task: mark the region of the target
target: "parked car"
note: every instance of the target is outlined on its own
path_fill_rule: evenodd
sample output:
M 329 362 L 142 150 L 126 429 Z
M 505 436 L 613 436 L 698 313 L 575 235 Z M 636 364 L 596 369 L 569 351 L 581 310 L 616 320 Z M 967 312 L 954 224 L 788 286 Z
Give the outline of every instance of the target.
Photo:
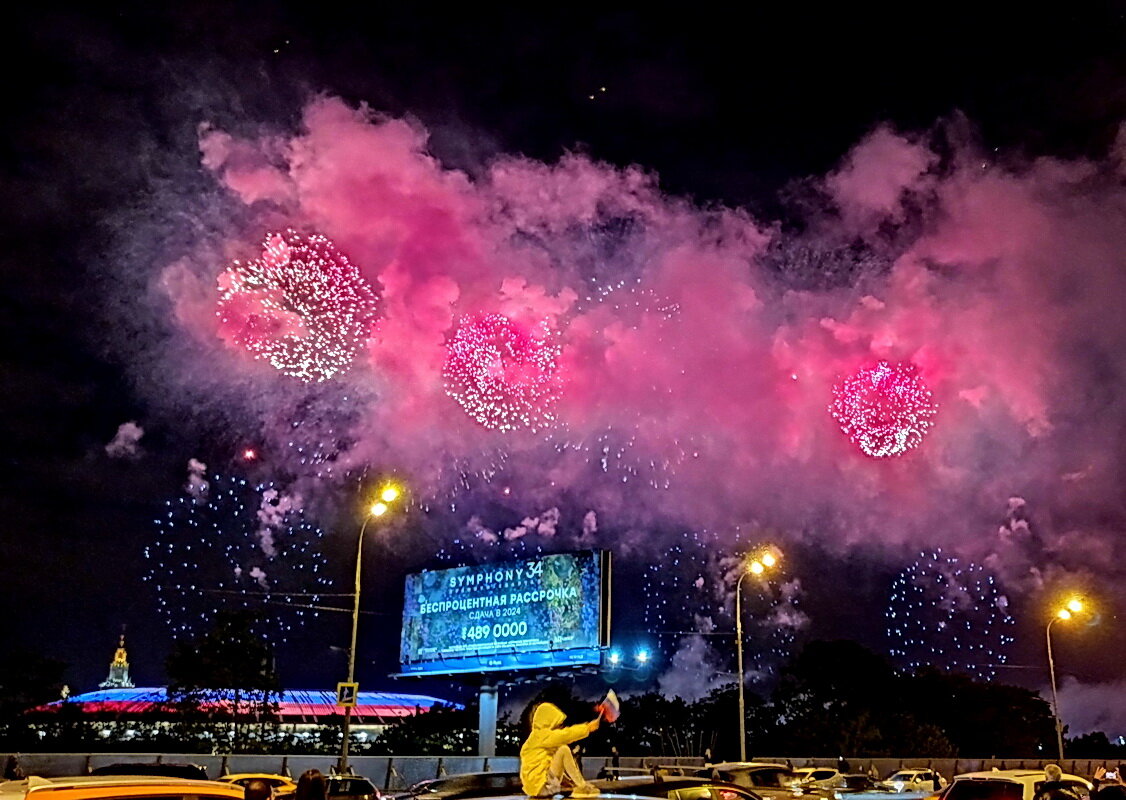
M 705 766 L 695 772 L 697 776 L 733 784 L 753 791 L 767 800 L 792 800 L 795 795 L 803 794 L 803 790 L 792 785 L 794 774 L 792 770 L 784 764 L 765 762 L 724 762 Z
M 276 800 L 282 800 L 293 795 L 296 789 L 296 784 L 293 779 L 282 775 L 267 773 L 237 773 L 219 777 L 219 781 L 232 783 L 245 788 L 252 780 L 262 780 L 274 789 Z
M 807 788 L 835 789 L 844 785 L 842 774 L 837 769 L 825 767 L 802 767 L 793 770 L 794 779 L 791 785 Z
M 128 775 L 145 776 L 170 777 L 195 780 L 208 780 L 206 769 L 200 765 L 188 763 L 124 762 L 99 767 L 92 769 L 89 774 L 96 776 L 123 776 Z
M 328 800 L 380 800 L 382 795 L 375 785 L 367 778 L 362 776 L 333 774 L 326 776 L 327 786 L 326 792 Z
M 417 782 L 405 791 L 394 795 L 393 800 L 457 800 L 465 798 L 491 797 L 522 792 L 522 786 L 518 772 L 482 772 L 460 774 Z
M 92 775 L 86 776 L 48 779 L 34 776 L 18 781 L 0 782 L 0 800 L 131 800 L 182 800 L 189 797 L 193 800 L 244 800 L 244 790 L 237 785 L 215 781 L 204 781 L 161 776 L 136 776 Z
M 841 785 L 834 790 L 835 797 L 839 800 L 844 795 L 879 792 L 883 791 L 875 779 L 866 774 L 860 773 L 846 773 L 841 775 Z
M 1043 770 L 995 770 L 993 771 L 966 773 L 956 776 L 943 795 L 944 800 L 1033 800 L 1039 786 L 1048 780 Z M 1080 776 L 1064 773 L 1060 781 L 1073 788 L 1082 796 L 1088 795 L 1092 788 L 1092 784 Z
M 946 779 L 930 768 L 903 768 L 892 773 L 880 783 L 881 787 L 889 791 L 898 792 L 924 792 L 928 793 L 944 788 L 947 784 Z M 937 787 L 935 783 L 936 777 L 938 782 Z
M 620 795 L 644 798 L 662 798 L 666 800 L 763 800 L 762 796 L 749 789 L 733 784 L 708 778 L 676 776 L 665 777 L 642 775 L 614 779 L 596 780 L 591 783 L 600 790 L 601 796 Z

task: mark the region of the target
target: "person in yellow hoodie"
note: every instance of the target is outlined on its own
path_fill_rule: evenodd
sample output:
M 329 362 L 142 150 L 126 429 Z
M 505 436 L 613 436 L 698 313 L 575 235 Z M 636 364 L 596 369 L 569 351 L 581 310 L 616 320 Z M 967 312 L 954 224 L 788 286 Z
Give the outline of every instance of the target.
M 561 727 L 566 715 L 555 705 L 545 701 L 538 705 L 533 712 L 531 731 L 520 751 L 520 773 L 523 790 L 530 797 L 553 795 L 567 788 L 571 788 L 571 797 L 593 797 L 598 795 L 598 789 L 586 782 L 574 758 L 569 745 L 586 737 L 598 728 L 602 717 L 602 713 L 590 722 Z

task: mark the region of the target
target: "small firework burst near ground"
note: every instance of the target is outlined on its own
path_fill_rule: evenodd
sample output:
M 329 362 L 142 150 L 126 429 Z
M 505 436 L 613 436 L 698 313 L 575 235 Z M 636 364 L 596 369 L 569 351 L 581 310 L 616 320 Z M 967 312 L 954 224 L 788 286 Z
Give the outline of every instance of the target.
M 918 374 L 916 367 L 910 363 L 891 364 L 882 361 L 873 367 L 864 367 L 833 387 L 834 399 L 829 409 L 844 432 L 864 454 L 874 458 L 898 456 L 919 446 L 933 423 L 938 408 L 931 393 Z
M 318 234 L 305 236 L 291 229 L 266 236 L 261 257 L 245 263 L 237 261 L 220 275 L 218 313 L 222 336 L 285 374 L 312 383 L 325 381 L 346 371 L 370 335 L 376 311 L 376 295 L 355 266 L 325 237 Z
M 900 573 L 893 583 L 886 615 L 890 656 L 909 669 L 931 666 L 986 679 L 994 678 L 998 667 L 1006 663 L 1013 638 L 1014 619 L 1009 609 L 1009 601 L 992 573 L 980 564 L 944 554 L 941 549 L 920 553 L 914 562 Z
M 540 430 L 555 422 L 555 408 L 562 390 L 558 369 L 559 345 L 545 322 L 528 329 L 503 315 L 494 313 L 461 319 L 458 329 L 447 345 L 447 356 L 443 371 L 446 390 L 471 417 L 486 428 L 503 431 L 523 429 Z
M 155 521 L 155 537 L 144 552 L 147 562 L 145 580 L 154 586 L 158 611 L 176 638 L 195 636 L 208 628 L 220 609 L 254 609 L 258 633 L 271 640 L 281 640 L 317 613 L 314 608 L 330 585 L 321 545 L 324 535 L 287 496 L 270 483 L 253 484 L 244 479 L 216 474 L 168 501 Z

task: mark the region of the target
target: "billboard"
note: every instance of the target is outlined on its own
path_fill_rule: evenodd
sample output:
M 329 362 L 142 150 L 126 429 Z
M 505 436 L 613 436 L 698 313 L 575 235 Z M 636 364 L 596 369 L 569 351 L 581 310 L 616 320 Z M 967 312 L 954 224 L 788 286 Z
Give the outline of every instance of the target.
M 451 568 L 408 575 L 406 579 L 400 658 L 402 675 L 422 675 L 540 668 L 600 663 L 600 648 L 608 643 L 608 603 L 609 555 L 603 551 L 545 555 L 527 560 Z

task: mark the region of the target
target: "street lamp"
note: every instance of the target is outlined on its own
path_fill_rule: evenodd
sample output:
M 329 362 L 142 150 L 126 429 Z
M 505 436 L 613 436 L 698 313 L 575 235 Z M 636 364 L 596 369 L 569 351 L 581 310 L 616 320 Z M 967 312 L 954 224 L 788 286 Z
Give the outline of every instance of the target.
M 767 569 L 776 566 L 781 554 L 776 548 L 771 547 L 762 552 L 746 566 L 737 582 L 735 604 L 738 687 L 739 736 L 740 760 L 746 762 L 745 701 L 742 622 L 741 605 L 741 589 L 743 580 L 749 575 L 761 576 Z
M 1064 755 L 1062 725 L 1059 709 L 1054 661 L 1052 652 L 1051 633 L 1052 625 L 1059 621 L 1066 621 L 1071 619 L 1073 615 L 1082 611 L 1084 607 L 1082 600 L 1078 598 L 1071 598 L 1064 606 L 1058 609 L 1046 627 L 1046 637 L 1047 651 L 1052 693 L 1052 704 L 1058 751 L 1059 762 L 1063 763 Z
M 390 504 L 400 497 L 401 490 L 390 483 L 381 489 L 379 499 L 371 505 L 362 525 L 358 536 L 354 589 L 354 601 L 352 613 L 347 682 L 354 683 L 355 665 L 361 584 L 362 554 L 364 535 L 369 522 L 373 519 L 385 515 L 390 508 Z M 338 769 L 338 773 L 346 773 L 348 769 L 348 761 L 351 720 L 353 706 L 347 704 L 344 711 L 342 743 Z

